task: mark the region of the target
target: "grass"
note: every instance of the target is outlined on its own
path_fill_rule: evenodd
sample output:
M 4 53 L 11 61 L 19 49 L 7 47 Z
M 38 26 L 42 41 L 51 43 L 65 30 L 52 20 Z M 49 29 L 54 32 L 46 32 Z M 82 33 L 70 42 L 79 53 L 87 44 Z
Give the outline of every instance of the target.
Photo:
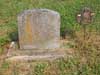
M 25 63 L 21 63 L 15 64 L 17 63 L 11 64 L 4 61 L 2 63 L 0 58 L 0 75 L 17 75 L 25 73 L 24 75 L 100 75 L 100 46 L 100 23 L 100 0 L 0 0 L 0 54 L 4 53 L 3 46 L 4 45 L 12 41 L 12 40 L 16 40 L 18 39 L 17 28 L 17 15 L 24 10 L 38 8 L 45 8 L 49 9 L 54 10 L 60 13 L 61 17 L 61 34 L 63 33 L 65 29 L 69 31 L 74 31 L 74 38 L 71 37 L 72 43 L 69 43 L 68 46 L 65 44 L 66 47 L 71 47 L 75 50 L 75 54 L 73 57 L 73 58 L 64 59 L 60 59 L 52 62 L 42 62 L 38 63 L 38 62 Z M 80 8 L 81 9 L 84 7 L 90 7 L 93 11 L 95 13 L 94 20 L 92 23 L 87 26 L 86 34 L 87 32 L 86 40 L 83 39 L 83 31 L 82 26 L 77 23 L 75 18 L 76 14 L 80 12 Z M 70 34 L 72 33 L 68 33 Z M 71 35 L 67 35 L 69 36 Z M 74 41 L 74 45 L 73 43 Z
M 100 1 L 98 0 L 80 0 L 82 1 L 78 0 L 48 0 L 50 1 L 44 0 L 27 0 L 29 1 L 25 0 L 0 0 L 0 33 L 1 31 L 0 36 L 4 36 L 4 38 L 6 38 L 6 35 L 12 40 L 9 36 L 9 34 L 13 32 L 13 31 L 17 31 L 17 15 L 24 10 L 38 8 L 45 8 L 57 11 L 60 13 L 61 17 L 61 35 L 65 29 L 70 30 L 76 30 L 80 28 L 77 28 L 78 24 L 76 21 L 75 14 L 76 16 L 76 13 L 80 12 L 80 9 L 84 8 L 82 7 L 86 7 L 86 6 L 91 8 L 96 15 L 95 16 L 94 22 L 91 24 L 91 28 L 93 28 L 99 31 L 100 31 L 100 25 L 98 24 L 100 24 L 99 20 L 100 16 L 99 12 L 100 14 L 99 6 L 100 8 Z M 7 40 L 4 40 L 4 41 L 5 42 Z M 3 39 L 1 38 L 0 38 L 1 40 Z M 0 44 L 1 46 L 1 41 Z
M 28 75 L 99 75 L 100 71 L 100 65 L 99 63 L 97 64 L 94 63 L 94 65 L 93 63 L 91 67 L 90 64 L 85 62 L 83 62 L 83 59 L 77 58 L 70 58 L 66 59 L 61 59 L 51 62 L 42 62 L 44 61 L 40 62 L 32 62 L 24 63 L 26 62 L 16 63 L 12 63 L 14 64 L 5 62 L 2 64 L 2 68 L 0 68 L 0 75 L 21 75 L 19 74 Z

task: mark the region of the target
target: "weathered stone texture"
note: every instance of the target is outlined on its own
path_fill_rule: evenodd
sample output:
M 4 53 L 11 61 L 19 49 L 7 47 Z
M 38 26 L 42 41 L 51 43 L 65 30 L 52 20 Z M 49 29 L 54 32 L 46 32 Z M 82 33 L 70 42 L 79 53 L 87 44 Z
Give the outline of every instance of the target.
M 34 9 L 32 10 L 27 10 L 23 12 L 18 15 L 18 23 L 19 39 L 20 49 L 52 49 L 59 48 L 60 44 L 59 45 L 60 33 L 60 17 L 59 13 L 56 12 L 51 10 L 45 9 Z

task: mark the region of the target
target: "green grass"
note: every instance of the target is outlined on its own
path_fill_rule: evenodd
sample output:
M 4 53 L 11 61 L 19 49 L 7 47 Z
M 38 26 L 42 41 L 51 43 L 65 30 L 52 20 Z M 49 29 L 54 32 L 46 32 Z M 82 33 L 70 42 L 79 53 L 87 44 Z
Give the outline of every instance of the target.
M 78 23 L 76 21 L 76 17 L 75 19 L 76 12 L 77 14 L 80 10 L 81 9 L 84 7 L 90 7 L 96 15 L 95 16 L 94 22 L 91 24 L 91 28 L 93 28 L 100 31 L 100 24 L 99 26 L 100 22 L 99 23 L 100 15 L 100 8 L 99 10 L 100 6 L 100 1 L 98 0 L 48 0 L 50 1 L 46 0 L 0 0 L 0 32 L 1 32 L 0 36 L 4 36 L 4 38 L 6 34 L 7 35 L 9 36 L 9 33 L 13 32 L 11 31 L 16 31 L 17 29 L 17 15 L 24 10 L 38 8 L 45 8 L 57 11 L 60 13 L 61 17 L 61 33 L 63 33 L 64 29 L 71 30 L 77 30 Z M 5 39 L 4 42 L 6 41 Z M 1 46 L 1 41 L 0 44 Z
M 91 67 L 89 63 L 86 63 L 82 62 L 82 61 L 79 57 L 77 58 L 71 58 L 65 59 L 61 59 L 51 62 L 44 62 L 46 61 L 38 62 L 34 62 L 24 63 L 26 62 L 16 63 L 12 64 L 12 63 L 3 62 L 2 67 L 0 69 L 0 75 L 18 75 L 22 74 L 27 75 L 100 75 L 100 63 L 96 64 L 94 63 Z
M 80 8 L 81 9 L 84 7 L 90 7 L 93 11 L 95 14 L 93 23 L 91 23 L 88 27 L 87 25 L 87 29 L 95 31 L 99 33 L 100 36 L 100 0 L 0 0 L 0 53 L 4 52 L 3 51 L 2 46 L 11 41 L 13 40 L 11 39 L 16 39 L 18 35 L 17 32 L 18 28 L 17 19 L 17 15 L 24 10 L 38 8 L 45 8 L 49 9 L 54 10 L 60 13 L 61 17 L 61 35 L 65 29 L 69 30 L 81 31 L 82 29 L 80 25 L 76 22 L 76 17 L 75 19 L 76 14 L 80 12 Z M 95 48 L 100 46 L 99 44 L 95 46 L 94 47 L 95 42 L 99 41 L 94 37 L 93 36 L 92 40 L 86 40 L 90 42 L 88 43 L 86 43 L 85 46 L 86 47 L 85 50 L 83 50 L 84 46 L 84 40 L 82 40 L 78 39 L 83 37 L 80 36 L 81 32 L 78 33 L 79 37 L 79 38 L 76 38 L 75 38 L 77 43 L 78 42 L 77 46 L 78 46 L 76 56 L 75 54 L 74 58 L 65 59 L 61 59 L 53 62 L 45 63 L 40 63 L 35 66 L 36 67 L 31 67 L 31 69 L 32 71 L 29 70 L 29 73 L 26 75 L 100 75 L 100 52 L 99 48 Z M 4 64 L 0 64 L 1 65 L 3 65 L 0 68 L 0 75 L 19 75 L 20 71 L 18 71 L 19 69 L 15 66 L 19 66 L 17 65 L 16 65 L 9 67 L 7 63 L 5 61 Z M 69 44 L 70 47 L 73 47 L 73 44 Z M 86 59 L 83 61 L 82 57 Z M 97 41 L 93 41 L 95 38 Z M 92 35 L 94 35 L 93 32 Z

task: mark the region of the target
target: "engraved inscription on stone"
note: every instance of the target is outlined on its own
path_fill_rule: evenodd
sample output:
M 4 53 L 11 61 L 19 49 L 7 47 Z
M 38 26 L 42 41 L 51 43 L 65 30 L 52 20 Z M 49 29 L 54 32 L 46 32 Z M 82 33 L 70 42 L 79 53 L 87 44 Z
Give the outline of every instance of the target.
M 60 33 L 60 17 L 59 13 L 56 12 L 51 10 L 45 9 L 35 9 L 31 10 L 26 10 L 18 15 L 18 23 L 19 39 L 20 49 L 52 49 L 59 48 L 60 44 L 59 45 Z

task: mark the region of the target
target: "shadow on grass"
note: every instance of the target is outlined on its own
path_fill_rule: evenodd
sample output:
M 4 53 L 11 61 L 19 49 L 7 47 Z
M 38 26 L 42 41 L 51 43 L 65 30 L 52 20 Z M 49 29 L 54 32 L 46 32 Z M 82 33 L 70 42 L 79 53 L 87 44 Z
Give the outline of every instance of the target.
M 11 40 L 11 41 L 15 42 L 17 47 L 19 48 L 19 42 L 18 35 L 18 31 L 14 31 L 10 33 L 9 32 L 9 37 Z
M 10 33 L 9 32 L 9 37 L 11 40 L 12 41 L 18 42 L 18 31 L 14 31 Z

